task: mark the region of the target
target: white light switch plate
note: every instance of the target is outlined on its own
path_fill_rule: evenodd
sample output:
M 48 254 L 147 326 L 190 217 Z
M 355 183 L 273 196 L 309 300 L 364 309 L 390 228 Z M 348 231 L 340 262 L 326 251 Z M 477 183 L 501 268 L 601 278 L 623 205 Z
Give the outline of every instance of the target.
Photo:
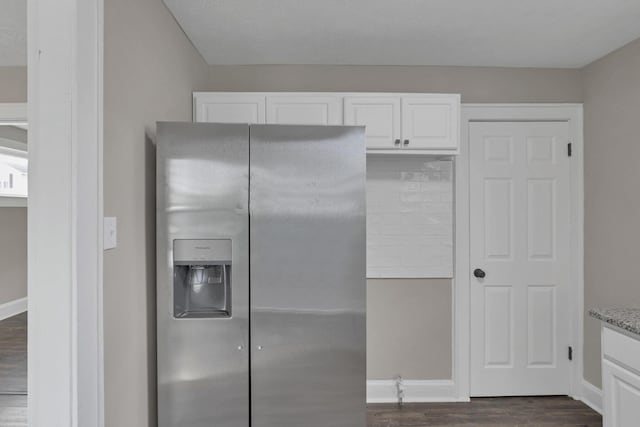
M 104 223 L 103 230 L 104 228 L 103 247 L 104 250 L 112 249 L 117 247 L 117 217 L 104 217 Z

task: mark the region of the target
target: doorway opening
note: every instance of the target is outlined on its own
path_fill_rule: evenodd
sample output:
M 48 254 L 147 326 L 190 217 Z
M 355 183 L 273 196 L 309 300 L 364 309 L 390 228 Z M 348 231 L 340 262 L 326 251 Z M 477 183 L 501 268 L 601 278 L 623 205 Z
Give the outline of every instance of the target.
M 454 376 L 459 397 L 543 395 L 560 394 L 582 399 L 583 239 L 583 157 L 582 106 L 563 104 L 468 104 L 463 106 L 461 152 L 456 165 L 456 264 L 454 320 Z
M 0 104 L 0 237 L 0 315 L 0 425 L 27 426 L 27 212 L 28 176 L 27 131 L 26 105 L 21 103 Z

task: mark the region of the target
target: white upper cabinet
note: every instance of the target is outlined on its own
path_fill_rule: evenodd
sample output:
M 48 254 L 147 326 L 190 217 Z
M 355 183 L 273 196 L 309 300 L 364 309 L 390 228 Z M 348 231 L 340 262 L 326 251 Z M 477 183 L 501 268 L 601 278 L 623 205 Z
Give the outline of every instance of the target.
M 368 153 L 425 154 L 438 154 L 453 155 L 458 154 L 460 126 L 460 94 L 376 93 L 307 93 L 285 92 L 274 93 L 256 92 L 196 92 L 194 96 L 194 120 L 198 122 L 310 125 L 358 125 L 365 126 Z
M 196 122 L 235 123 L 265 124 L 265 96 L 256 94 L 230 93 L 194 93 L 194 117 Z
M 286 94 L 288 95 L 279 95 L 267 96 L 266 106 L 267 118 L 266 123 L 271 124 L 312 125 L 342 125 L 342 96 L 322 95 Z
M 397 150 L 401 148 L 401 97 L 397 96 L 346 96 L 344 99 L 344 125 L 358 125 L 365 126 L 366 143 L 367 149 L 374 150 L 382 150 L 386 149 Z
M 460 111 L 460 95 L 438 95 L 402 96 L 402 144 L 404 149 L 419 150 L 457 150 L 459 141 Z

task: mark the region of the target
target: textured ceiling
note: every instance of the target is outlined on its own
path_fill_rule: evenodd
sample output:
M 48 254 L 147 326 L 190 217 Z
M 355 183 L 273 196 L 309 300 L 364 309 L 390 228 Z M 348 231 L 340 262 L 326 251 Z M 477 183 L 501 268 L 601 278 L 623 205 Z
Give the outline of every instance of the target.
M 576 68 L 583 66 L 640 36 L 640 0 L 278 0 L 164 0 L 190 39 L 209 64 L 366 64 L 389 65 L 448 65 Z
M 0 0 L 0 66 L 25 66 L 27 62 L 26 47 L 27 40 L 26 36 L 27 14 L 26 8 L 27 0 Z

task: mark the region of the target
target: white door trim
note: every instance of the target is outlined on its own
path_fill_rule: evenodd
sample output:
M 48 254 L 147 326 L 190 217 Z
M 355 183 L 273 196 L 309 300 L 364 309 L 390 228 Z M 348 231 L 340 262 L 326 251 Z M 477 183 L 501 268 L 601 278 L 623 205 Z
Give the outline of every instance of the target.
M 570 329 L 573 351 L 573 359 L 570 376 L 570 396 L 578 398 L 582 397 L 583 365 L 582 349 L 583 331 L 584 289 L 583 271 L 584 211 L 583 154 L 583 104 L 462 104 L 460 153 L 456 160 L 456 183 L 455 254 L 456 258 L 453 305 L 454 328 L 453 345 L 453 379 L 456 385 L 458 400 L 468 399 L 470 394 L 470 290 L 469 286 L 470 258 L 469 141 L 469 123 L 487 121 L 561 121 L 569 123 L 572 146 L 571 177 L 571 238 Z
M 21 102 L 17 103 L 0 103 L 0 125 L 27 125 L 27 116 L 28 112 L 27 103 Z
M 0 197 L 0 207 L 27 207 L 27 198 L 25 197 Z
M 28 275 L 29 358 L 28 363 L 28 411 L 29 425 L 35 427 L 99 427 L 104 426 L 102 296 L 102 120 L 103 98 L 102 92 L 103 54 L 103 0 L 28 0 L 28 106 L 29 128 Z

